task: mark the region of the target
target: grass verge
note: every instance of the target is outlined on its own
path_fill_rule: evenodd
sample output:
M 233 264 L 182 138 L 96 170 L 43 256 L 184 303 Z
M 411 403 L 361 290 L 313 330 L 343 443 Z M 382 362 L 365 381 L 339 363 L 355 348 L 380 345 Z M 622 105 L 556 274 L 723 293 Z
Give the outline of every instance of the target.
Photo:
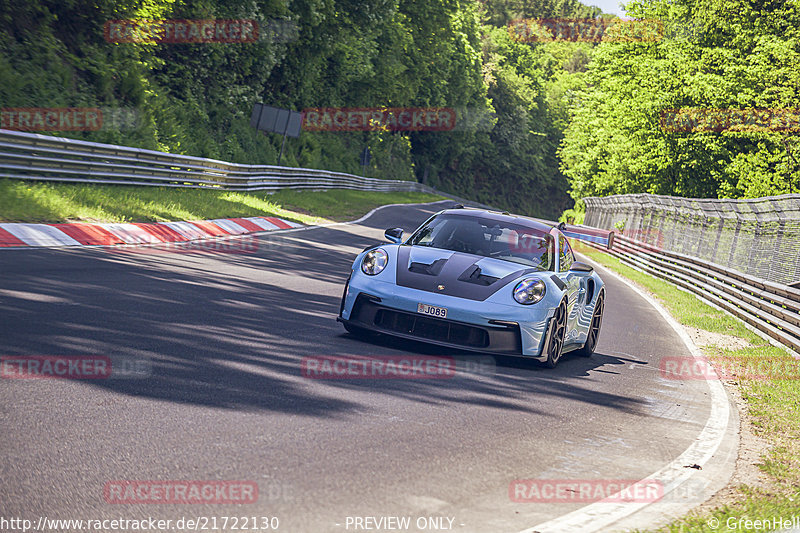
M 655 532 L 670 532 L 773 531 L 773 526 L 800 515 L 800 382 L 796 365 L 800 364 L 783 349 L 772 346 L 733 317 L 700 301 L 697 297 L 663 280 L 629 267 L 613 256 L 587 247 L 582 247 L 581 252 L 597 262 L 639 285 L 652 294 L 683 325 L 714 333 L 734 336 L 744 340 L 751 345 L 745 348 L 731 349 L 714 343 L 700 347 L 711 361 L 725 361 L 726 370 L 733 368 L 732 379 L 725 381 L 730 386 L 737 386 L 744 400 L 754 433 L 768 442 L 770 446 L 758 467 L 769 479 L 768 485 L 757 487 L 743 484 L 733 487 L 733 497 L 715 508 L 690 513 Z M 782 369 L 795 368 L 790 372 L 769 374 L 770 379 L 759 378 L 752 368 L 763 369 L 766 362 L 767 368 Z
M 210 189 L 193 189 L 54 183 L 0 179 L 0 222 L 26 222 L 47 223 L 70 222 L 145 222 L 191 220 L 253 216 L 273 216 L 306 224 L 316 224 L 354 219 L 381 205 L 393 203 L 418 203 L 442 200 L 442 197 L 423 193 L 380 192 L 337 189 L 317 191 L 282 190 L 272 194 L 265 192 L 239 192 Z

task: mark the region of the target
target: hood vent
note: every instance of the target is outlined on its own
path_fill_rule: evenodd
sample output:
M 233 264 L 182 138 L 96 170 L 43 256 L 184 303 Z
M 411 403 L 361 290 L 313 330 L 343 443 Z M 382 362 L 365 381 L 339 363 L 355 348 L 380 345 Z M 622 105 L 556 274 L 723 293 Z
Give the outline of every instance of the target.
M 416 273 L 434 276 L 438 276 L 447 261 L 447 258 L 441 258 L 430 264 L 428 264 L 417 262 L 411 262 L 408 271 Z
M 397 249 L 396 278 L 398 287 L 407 287 L 432 293 L 477 301 L 484 301 L 498 290 L 524 273 L 539 271 L 535 269 L 526 269 L 522 266 L 464 253 L 404 245 L 399 245 Z M 483 270 L 493 276 L 483 274 L 479 265 L 480 261 L 488 261 L 493 264 L 483 266 Z M 413 261 L 411 256 L 418 260 Z
M 472 265 L 457 278 L 460 281 L 474 283 L 479 285 L 488 286 L 499 280 L 499 278 L 481 274 L 481 269 L 476 265 Z

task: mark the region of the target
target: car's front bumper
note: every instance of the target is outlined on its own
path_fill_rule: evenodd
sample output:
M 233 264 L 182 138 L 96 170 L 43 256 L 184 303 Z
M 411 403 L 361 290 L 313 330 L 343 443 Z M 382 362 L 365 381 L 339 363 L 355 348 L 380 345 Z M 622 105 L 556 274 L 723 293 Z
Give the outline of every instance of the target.
M 356 275 L 348 281 L 342 301 L 339 321 L 368 330 L 459 349 L 502 355 L 523 356 L 541 360 L 540 353 L 548 323 L 553 313 L 532 310 L 528 307 L 505 305 L 487 301 L 479 302 L 402 287 Z M 447 319 L 436 318 L 418 313 L 417 308 L 419 302 L 448 308 Z M 546 316 L 535 317 L 537 312 Z

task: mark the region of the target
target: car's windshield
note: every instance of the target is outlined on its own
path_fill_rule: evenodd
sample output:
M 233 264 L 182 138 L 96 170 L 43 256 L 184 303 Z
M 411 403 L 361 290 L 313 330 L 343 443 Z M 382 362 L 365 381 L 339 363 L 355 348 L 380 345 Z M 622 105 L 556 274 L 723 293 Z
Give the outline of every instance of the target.
M 446 214 L 437 216 L 416 231 L 409 240 L 409 244 L 417 246 L 425 246 L 495 258 L 530 266 L 543 270 L 551 270 L 553 265 L 553 239 L 548 233 L 520 225 L 485 218 Z

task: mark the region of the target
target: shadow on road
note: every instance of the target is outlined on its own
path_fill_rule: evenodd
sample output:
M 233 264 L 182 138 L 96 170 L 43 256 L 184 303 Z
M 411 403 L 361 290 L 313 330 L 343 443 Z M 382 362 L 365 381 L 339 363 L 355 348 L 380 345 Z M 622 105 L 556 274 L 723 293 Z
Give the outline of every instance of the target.
M 531 394 L 568 398 L 630 412 L 637 412 L 641 402 L 634 397 L 595 390 L 593 380 L 596 371 L 610 372 L 625 365 L 646 363 L 600 353 L 586 359 L 567 355 L 556 370 L 545 370 L 530 361 L 496 356 L 496 371 L 490 375 L 467 375 L 451 380 L 310 380 L 301 376 L 301 358 L 319 355 L 383 356 L 407 353 L 470 356 L 415 342 L 386 338 L 365 342 L 345 333 L 335 321 L 343 285 L 355 253 L 380 239 L 383 231 L 342 225 L 303 232 L 261 237 L 265 240 L 281 238 L 280 246 L 264 246 L 251 254 L 199 251 L 190 253 L 122 252 L 99 249 L 6 251 L 1 257 L 3 276 L 0 282 L 0 355 L 104 355 L 149 360 L 152 370 L 146 378 L 86 380 L 86 386 L 101 387 L 119 394 L 228 409 L 272 411 L 312 417 L 341 417 L 370 407 L 355 400 L 347 391 L 363 391 L 430 404 L 475 404 L 502 409 L 540 412 L 526 400 Z M 392 225 L 379 220 L 371 225 L 380 228 Z M 405 222 L 410 228 L 422 220 Z

